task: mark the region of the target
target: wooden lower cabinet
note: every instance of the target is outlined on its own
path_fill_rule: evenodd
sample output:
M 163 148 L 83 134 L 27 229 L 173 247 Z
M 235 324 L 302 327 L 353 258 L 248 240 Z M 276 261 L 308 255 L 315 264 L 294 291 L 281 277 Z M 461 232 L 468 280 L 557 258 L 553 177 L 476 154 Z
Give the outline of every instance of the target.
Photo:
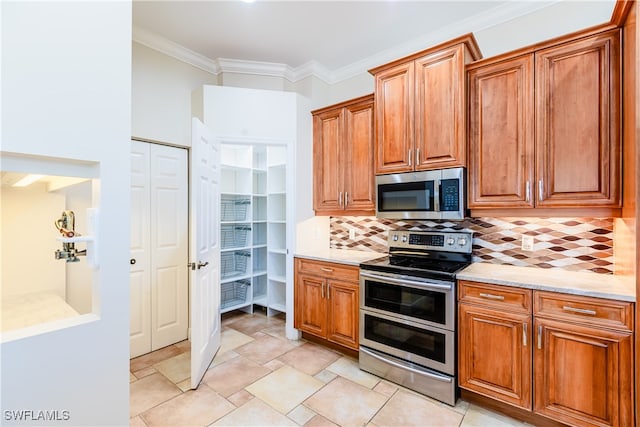
M 296 258 L 295 263 L 295 289 L 294 326 L 302 331 L 354 350 L 358 350 L 359 268 L 353 266 Z
M 577 426 L 633 426 L 632 333 L 612 331 L 545 319 L 535 319 L 535 329 L 538 337 L 534 353 L 534 411 L 558 421 Z
M 507 312 L 464 304 L 460 304 L 459 309 L 460 326 L 459 345 L 459 383 L 460 387 L 506 402 L 525 409 L 531 409 L 531 366 L 530 345 L 531 315 Z
M 460 281 L 458 286 L 459 314 L 459 386 L 474 393 L 532 412 L 531 416 L 538 416 L 573 426 L 629 426 L 634 424 L 633 347 L 633 304 L 627 302 L 485 284 L 478 282 Z

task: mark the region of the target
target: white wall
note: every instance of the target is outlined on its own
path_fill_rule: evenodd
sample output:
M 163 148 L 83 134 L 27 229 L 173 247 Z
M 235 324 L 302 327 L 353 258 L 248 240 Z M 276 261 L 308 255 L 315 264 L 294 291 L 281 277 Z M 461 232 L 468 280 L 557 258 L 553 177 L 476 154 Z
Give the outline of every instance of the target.
M 46 183 L 35 183 L 27 187 L 2 187 L 0 197 L 2 201 L 1 208 L 2 280 L 0 284 L 3 297 L 43 291 L 52 291 L 65 299 L 65 263 L 54 258 L 55 250 L 62 248 L 55 239 L 58 233 L 53 224 L 65 207 L 65 197 L 61 194 L 48 192 Z
M 134 42 L 132 49 L 132 91 L 131 95 L 132 103 L 132 136 L 186 147 L 190 146 L 191 126 L 191 92 L 205 84 L 218 84 L 218 77 L 214 75 L 144 46 Z
M 612 10 L 612 1 L 561 1 L 532 13 L 498 25 L 474 30 L 482 55 L 486 58 L 550 39 L 593 26 L 609 22 Z
M 82 314 L 91 312 L 92 308 L 92 269 L 85 257 L 80 257 L 80 261 L 69 263 L 58 261 L 64 265 L 66 270 L 66 301 L 70 305 L 78 312 Z M 76 231 L 81 234 L 87 235 L 89 230 L 87 222 L 87 209 L 92 206 L 92 181 L 87 181 L 59 190 L 65 195 L 66 203 L 65 209 L 74 211 Z M 86 244 L 77 244 L 77 249 L 81 250 L 86 248 Z
M 131 109 L 131 2 L 1 2 L 2 46 L 2 151 L 50 158 L 64 158 L 97 162 L 100 182 L 99 195 L 94 190 L 101 213 L 99 230 L 100 268 L 93 275 L 94 292 L 97 296 L 93 310 L 95 314 L 69 319 L 67 328 L 55 330 L 43 328 L 35 335 L 12 339 L 5 334 L 1 347 L 1 403 L 3 425 L 21 424 L 7 418 L 7 410 L 59 411 L 61 417 L 68 411 L 69 420 L 38 424 L 75 425 L 128 425 L 128 420 L 129 240 L 129 199 L 129 173 L 123 173 L 123 164 L 128 171 Z M 28 420 L 21 425 L 34 425 Z

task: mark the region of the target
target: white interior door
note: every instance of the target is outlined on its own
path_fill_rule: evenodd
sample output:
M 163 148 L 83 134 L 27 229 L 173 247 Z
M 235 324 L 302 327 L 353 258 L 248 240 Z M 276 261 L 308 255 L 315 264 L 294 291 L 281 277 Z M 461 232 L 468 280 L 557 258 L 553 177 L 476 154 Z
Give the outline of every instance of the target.
M 213 137 L 210 131 L 195 117 L 192 122 L 191 177 L 191 297 L 191 388 L 196 389 L 220 346 L 221 317 L 220 310 L 220 256 L 219 233 L 220 204 L 219 200 L 220 188 L 220 144 Z
M 189 237 L 188 220 L 188 168 L 187 149 L 150 144 L 151 229 L 150 234 L 151 256 L 150 270 L 151 276 L 151 333 L 152 351 L 172 344 L 187 339 L 189 318 L 188 309 L 188 241 Z
M 130 276 L 130 357 L 135 357 L 186 339 L 188 332 L 188 230 L 188 170 L 187 151 L 183 149 L 133 141 L 131 155 L 131 249 Z
M 130 251 L 131 255 L 130 268 L 130 357 L 135 357 L 151 351 L 151 322 L 150 253 L 150 220 L 151 214 L 150 201 L 149 174 L 150 164 L 149 160 L 150 144 L 132 140 L 131 163 L 130 205 L 131 213 Z

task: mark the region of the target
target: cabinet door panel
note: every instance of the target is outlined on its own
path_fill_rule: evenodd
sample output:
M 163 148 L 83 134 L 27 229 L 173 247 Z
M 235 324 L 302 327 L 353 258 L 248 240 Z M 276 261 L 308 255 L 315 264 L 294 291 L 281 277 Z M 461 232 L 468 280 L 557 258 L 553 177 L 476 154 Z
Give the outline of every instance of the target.
M 620 181 L 619 101 L 620 48 L 618 30 L 536 52 L 536 109 L 537 131 L 538 207 L 562 206 L 605 206 L 620 207 L 619 189 Z
M 297 295 L 296 300 L 297 320 L 297 328 L 301 330 L 323 338 L 326 337 L 326 305 L 324 297 L 325 289 L 325 280 L 311 276 L 299 274 L 296 279 L 296 287 Z
M 342 159 L 342 168 L 344 172 L 345 186 L 345 204 L 347 210 L 368 210 L 375 213 L 374 199 L 375 195 L 375 176 L 373 172 L 374 154 L 374 141 L 373 100 L 351 106 L 345 108 L 346 133 L 345 138 L 346 144 Z
M 376 165 L 376 174 L 382 174 L 409 171 L 413 169 L 410 158 L 410 152 L 413 148 L 414 124 L 413 108 L 414 98 L 414 63 L 410 62 L 381 72 L 375 76 L 376 82 L 375 92 L 376 96 L 376 132 L 377 142 Z
M 329 340 L 356 350 L 358 349 L 358 319 L 359 312 L 358 285 L 336 281 L 329 281 L 328 301 L 327 301 L 329 309 L 328 332 L 327 337 Z
M 460 387 L 527 409 L 531 409 L 531 355 L 530 350 L 531 336 L 531 316 L 524 314 L 514 314 L 496 310 L 486 309 L 471 305 L 459 304 L 459 358 L 459 383 Z
M 340 159 L 344 154 L 342 150 L 342 110 L 338 109 L 319 114 L 313 117 L 314 127 L 313 133 L 314 137 L 314 210 L 318 213 L 328 210 L 334 210 L 343 209 L 340 205 L 340 192 L 345 191 L 342 187 L 342 178 L 340 164 Z
M 543 319 L 535 319 L 536 332 L 539 336 L 534 355 L 534 391 L 534 411 L 559 421 L 575 425 L 632 425 L 632 386 L 631 382 L 632 372 L 631 334 L 602 330 Z
M 415 156 L 416 170 L 423 170 L 443 167 L 466 166 L 465 135 L 465 107 L 464 90 L 465 84 L 464 61 L 464 48 L 462 44 L 430 55 L 415 61 L 416 95 L 416 112 L 415 147 L 417 151 Z
M 470 112 L 469 204 L 470 208 L 504 207 L 508 208 L 521 207 L 534 207 L 534 202 L 531 192 L 534 181 L 534 141 L 533 110 L 534 106 L 533 79 L 533 55 L 527 55 L 515 59 L 470 70 L 468 75 L 470 96 Z

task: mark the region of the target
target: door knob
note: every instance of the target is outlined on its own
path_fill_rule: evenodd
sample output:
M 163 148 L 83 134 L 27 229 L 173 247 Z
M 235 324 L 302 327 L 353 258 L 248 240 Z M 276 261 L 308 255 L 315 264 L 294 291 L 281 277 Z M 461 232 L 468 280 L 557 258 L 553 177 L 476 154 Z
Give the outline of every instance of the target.
M 132 265 L 136 264 L 136 259 L 132 258 L 130 260 L 130 264 Z
M 205 262 L 203 263 L 199 261 L 197 265 L 197 268 L 200 269 L 207 266 L 209 263 L 210 262 Z

